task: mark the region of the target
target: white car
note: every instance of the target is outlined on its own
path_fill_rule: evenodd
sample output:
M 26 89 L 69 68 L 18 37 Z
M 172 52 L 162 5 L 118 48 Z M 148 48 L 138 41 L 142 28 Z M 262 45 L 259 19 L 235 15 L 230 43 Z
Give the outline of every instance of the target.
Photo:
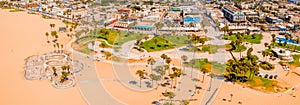
M 282 66 L 283 70 L 286 71 L 290 70 L 289 66 Z

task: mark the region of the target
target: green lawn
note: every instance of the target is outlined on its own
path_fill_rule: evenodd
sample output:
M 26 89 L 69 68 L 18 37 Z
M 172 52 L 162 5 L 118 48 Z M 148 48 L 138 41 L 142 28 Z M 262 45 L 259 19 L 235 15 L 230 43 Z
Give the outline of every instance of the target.
M 223 64 L 216 62 L 211 62 L 212 67 L 212 71 L 210 71 L 216 74 L 223 74 L 225 71 L 225 64 Z
M 231 51 L 236 52 L 242 52 L 246 50 L 247 48 L 243 45 L 232 45 L 229 44 L 225 45 L 227 48 L 228 49 L 232 49 L 233 47 L 233 50 Z
M 286 45 L 285 47 L 283 42 L 281 43 L 279 43 L 275 42 L 277 43 L 273 43 L 270 45 L 275 46 L 281 48 L 285 48 L 293 50 L 296 49 L 294 50 L 300 51 L 300 46 L 295 46 L 291 44 L 286 44 Z
M 135 40 L 139 38 L 143 38 L 147 35 L 135 33 L 122 32 L 122 31 L 119 32 L 115 30 L 106 29 L 102 28 L 103 29 L 97 29 L 97 30 L 92 32 L 91 34 L 90 32 L 90 36 L 97 36 L 97 37 L 108 41 L 109 44 L 114 45 L 121 45 L 126 42 L 133 40 Z
M 75 22 L 71 22 L 66 20 L 62 20 L 63 23 L 72 25 L 77 24 Z
M 10 12 L 23 12 L 25 10 L 21 10 L 14 9 L 12 10 L 8 11 Z
M 294 60 L 295 61 L 289 62 L 289 64 L 294 65 L 297 67 L 299 67 L 300 66 L 300 62 L 299 61 L 300 55 L 292 55 L 292 56 Z
M 285 90 L 286 89 L 284 89 L 281 87 L 277 85 L 277 81 L 264 78 L 256 76 L 254 76 L 252 80 L 248 80 L 247 82 L 243 83 L 240 84 L 245 84 L 249 87 L 253 89 L 260 90 L 258 91 L 263 91 L 268 93 L 272 93 L 281 92 Z
M 126 42 L 138 39 L 141 39 L 145 37 L 146 36 L 148 36 L 146 34 L 142 34 L 129 32 L 121 32 L 120 35 L 117 36 L 115 41 L 114 44 L 120 46 Z
M 104 48 L 112 48 L 114 46 L 109 45 L 105 42 L 102 40 L 96 40 L 102 43 L 104 43 Z M 99 44 L 99 47 L 102 48 L 101 44 Z
M 170 49 L 174 48 L 173 43 L 161 37 L 155 37 L 150 40 L 144 42 L 140 47 L 141 47 L 148 51 L 148 52 L 157 51 L 163 50 Z M 157 43 L 155 43 L 155 40 L 157 40 Z
M 217 53 L 219 49 L 225 48 L 225 46 L 223 45 L 203 45 L 200 49 L 199 47 L 195 50 L 198 52 L 208 52 L 209 54 L 213 54 Z M 193 52 L 194 51 L 194 47 L 193 49 L 192 47 L 187 50 L 188 51 Z
M 177 36 L 168 35 L 164 36 L 158 36 L 160 37 L 167 40 L 172 42 L 174 45 L 179 46 L 183 46 L 187 44 L 187 40 L 188 42 L 189 40 L 188 36 Z
M 253 40 L 252 35 L 246 35 L 242 36 L 242 40 L 243 42 L 247 42 L 255 44 L 260 44 L 261 40 L 263 39 L 263 35 L 261 34 L 254 34 L 255 38 Z M 224 36 L 223 39 L 227 40 L 236 41 L 237 40 L 237 36 L 235 34 L 233 35 Z
M 214 62 L 208 62 L 207 59 L 192 59 L 189 63 L 184 66 L 191 67 L 201 70 L 199 69 L 205 68 L 209 71 L 216 74 L 223 74 L 225 71 L 225 64 L 221 64 L 217 62 L 213 61 Z M 194 61 L 194 65 L 193 63 Z
M 149 52 L 153 51 L 157 51 L 171 49 L 177 47 L 179 47 L 187 45 L 189 40 L 188 37 L 189 36 L 176 36 L 168 35 L 165 35 L 161 36 L 157 36 L 152 39 L 145 42 L 141 47 L 145 49 Z M 157 44 L 154 43 L 155 38 L 157 40 Z
M 186 66 L 200 69 L 205 68 L 210 68 L 206 66 L 209 66 L 206 64 L 209 64 L 209 62 L 201 59 L 192 59 L 191 62 L 190 60 Z

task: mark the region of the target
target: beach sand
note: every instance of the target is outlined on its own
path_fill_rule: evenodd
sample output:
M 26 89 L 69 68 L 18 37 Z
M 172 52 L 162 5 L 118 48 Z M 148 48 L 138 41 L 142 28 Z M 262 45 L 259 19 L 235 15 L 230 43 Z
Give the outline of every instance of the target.
M 44 19 L 39 15 L 31 15 L 24 12 L 13 13 L 6 10 L 0 10 L 0 22 L 1 38 L 0 40 L 1 52 L 0 56 L 1 60 L 0 69 L 1 67 L 0 80 L 1 85 L 0 94 L 1 92 L 0 101 L 1 105 L 85 105 L 86 103 L 83 99 L 77 87 L 66 89 L 57 89 L 51 86 L 50 81 L 46 80 L 35 80 L 37 81 L 26 80 L 24 77 L 24 66 L 25 62 L 24 59 L 31 55 L 38 54 L 42 54 L 48 52 L 53 51 L 53 44 L 46 44 L 46 40 L 45 31 L 50 33 L 51 29 L 49 25 L 51 23 L 56 23 L 56 30 L 60 26 L 64 26 L 66 25 L 58 20 L 48 20 Z M 60 43 L 65 43 L 70 39 L 66 38 L 61 38 Z

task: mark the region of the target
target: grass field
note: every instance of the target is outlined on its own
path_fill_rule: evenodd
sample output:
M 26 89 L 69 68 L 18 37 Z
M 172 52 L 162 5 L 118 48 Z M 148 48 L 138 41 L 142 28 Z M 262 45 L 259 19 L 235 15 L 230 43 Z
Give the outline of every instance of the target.
M 149 52 L 158 51 L 163 50 L 170 49 L 174 48 L 173 43 L 161 37 L 155 37 L 150 40 L 144 42 L 141 46 L 143 48 Z
M 268 79 L 267 78 L 257 77 L 259 76 L 254 76 L 252 80 L 248 80 L 248 81 L 243 83 L 239 82 L 237 83 L 244 85 L 245 85 L 250 88 L 261 91 L 268 93 L 275 93 L 284 91 L 287 90 L 277 85 L 277 81 Z
M 14 9 L 12 10 L 8 11 L 10 12 L 23 12 L 25 10 L 21 10 Z
M 246 50 L 247 48 L 243 45 L 233 45 L 227 44 L 225 45 L 226 49 L 232 49 L 233 48 L 232 52 L 242 52 Z
M 195 68 L 199 70 L 203 68 L 205 68 L 210 72 L 214 73 L 215 74 L 223 74 L 225 71 L 225 64 L 221 64 L 217 62 L 209 62 L 205 59 L 192 59 L 189 63 L 184 66 L 191 67 Z M 193 63 L 194 61 L 194 65 Z
M 243 42 L 247 42 L 255 44 L 260 44 L 262 39 L 263 39 L 263 35 L 261 34 L 254 34 L 255 38 L 252 37 L 252 35 L 244 35 L 242 36 L 242 40 Z M 225 36 L 222 38 L 226 40 L 236 41 L 237 39 L 237 35 L 233 34 L 235 35 L 231 35 Z
M 158 36 L 160 37 L 167 40 L 171 42 L 176 46 L 183 46 L 187 44 L 187 40 L 188 42 L 189 40 L 188 36 L 175 36 L 167 35 L 165 36 Z
M 225 49 L 225 46 L 223 45 L 203 45 L 200 49 L 199 47 L 195 50 L 198 52 L 208 52 L 209 54 L 213 54 L 217 53 L 219 49 Z M 187 50 L 188 51 L 193 52 L 194 51 L 194 47 L 193 49 L 192 47 Z

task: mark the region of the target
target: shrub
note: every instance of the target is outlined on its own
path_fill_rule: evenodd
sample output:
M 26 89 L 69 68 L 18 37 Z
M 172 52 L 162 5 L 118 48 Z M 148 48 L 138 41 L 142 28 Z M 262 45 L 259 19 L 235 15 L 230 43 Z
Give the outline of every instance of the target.
M 271 63 L 264 61 L 266 62 L 262 62 L 258 65 L 263 69 L 266 70 L 270 70 L 274 69 L 274 65 L 270 64 Z

